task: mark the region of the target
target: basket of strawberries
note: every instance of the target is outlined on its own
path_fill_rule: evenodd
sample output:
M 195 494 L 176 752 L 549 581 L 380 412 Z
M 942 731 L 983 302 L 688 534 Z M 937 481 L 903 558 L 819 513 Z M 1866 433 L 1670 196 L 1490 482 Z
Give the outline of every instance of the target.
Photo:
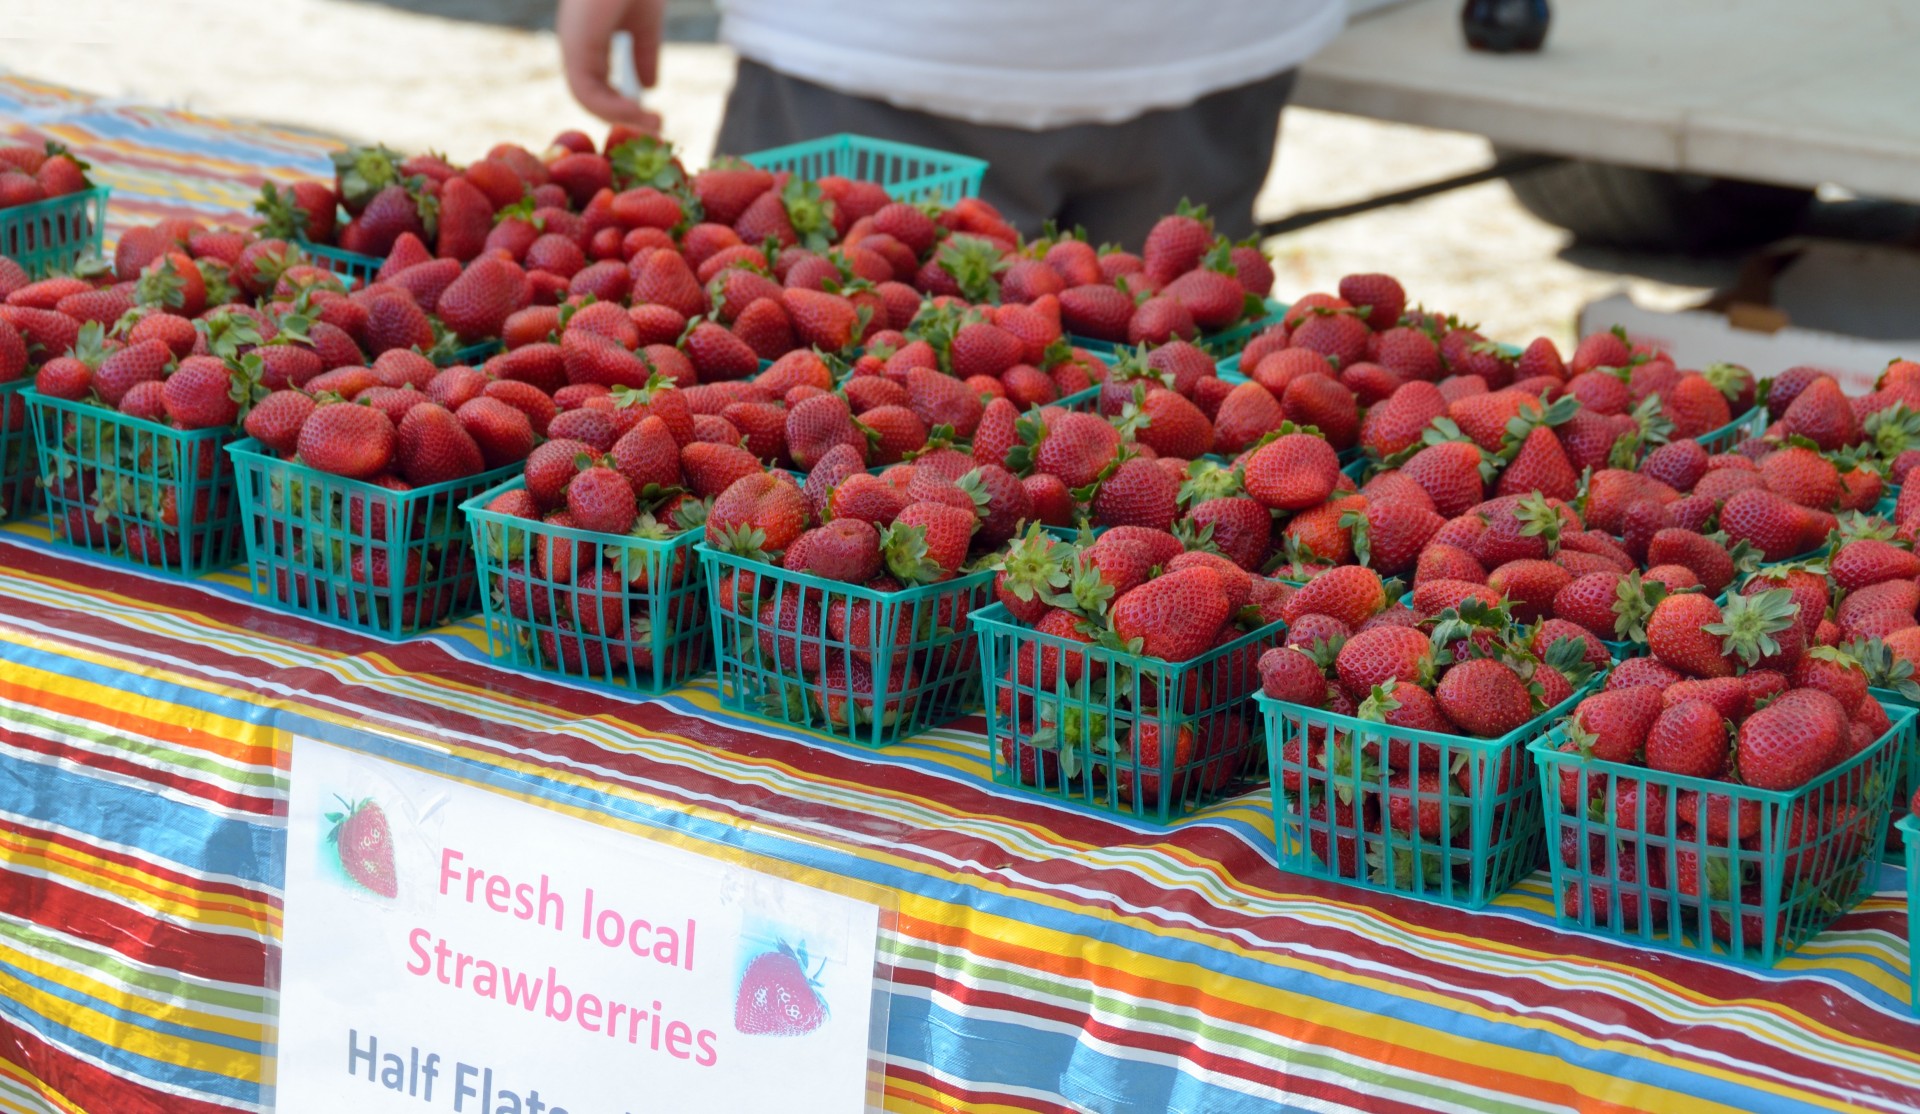
M 999 547 L 1033 508 L 1021 481 L 999 465 L 981 464 L 954 448 L 941 445 L 876 477 L 849 461 L 833 481 L 817 466 L 803 488 L 784 472 L 756 469 L 734 480 L 713 502 L 698 551 L 706 569 L 720 687 L 727 705 L 865 746 L 881 747 L 976 709 L 980 694 L 978 659 L 966 626 L 969 614 L 990 602 L 992 574 L 975 560 Z
M 101 253 L 110 189 L 93 185 L 86 172 L 90 166 L 51 140 L 41 150 L 23 145 L 0 146 L 0 254 L 13 260 L 31 276 L 42 277 L 70 267 L 84 256 L 97 256 Z
M 677 440 L 663 418 L 649 413 L 624 434 L 603 457 L 583 443 L 564 439 L 546 441 L 528 457 L 522 476 L 468 500 L 463 507 L 472 528 L 491 654 L 514 665 L 568 677 L 611 681 L 655 693 L 676 686 L 703 669 L 708 648 L 708 612 L 696 549 L 708 506 L 686 488 Z
M 1913 733 L 1913 710 L 1884 701 L 1852 654 L 1821 642 L 1827 596 L 1825 583 L 1771 587 L 1762 576 L 1720 604 L 1699 593 L 1678 593 L 1659 602 L 1646 623 L 1651 656 L 1623 662 L 1560 724 L 1533 744 L 1545 810 L 1553 889 L 1561 923 L 1648 943 L 1769 967 L 1819 933 L 1870 890 L 1896 781 Z
M 384 352 L 373 368 L 343 367 L 306 381 L 306 390 L 291 387 L 267 393 L 248 414 L 245 427 L 250 436 L 229 446 L 238 488 L 243 534 L 256 597 L 284 608 L 396 638 L 444 624 L 476 609 L 477 574 L 470 532 L 459 507 L 466 500 L 515 476 L 536 440 L 525 412 L 458 381 L 473 368 L 436 369 L 417 351 Z M 381 387 L 381 374 L 419 375 L 424 390 Z
M 204 302 L 198 269 L 183 255 L 163 256 L 142 280 L 110 332 L 100 321 L 67 319 L 73 329 L 71 345 L 40 366 L 30 387 L 7 406 L 22 404 L 35 447 L 39 479 L 54 536 L 68 545 L 174 574 L 194 576 L 234 564 L 242 550 L 231 470 L 222 448 L 239 436 L 238 424 L 251 397 L 246 372 L 231 355 L 193 354 L 202 337 L 190 317 Z
M 1034 527 L 1010 548 L 994 578 L 998 604 L 973 615 L 988 690 L 987 711 L 995 778 L 1001 782 L 1094 808 L 1164 824 L 1191 813 L 1232 788 L 1254 753 L 1248 696 L 1258 688 L 1258 656 L 1285 636 L 1277 607 L 1290 588 L 1252 574 L 1218 552 L 1188 551 L 1179 537 L 1163 529 L 1118 524 L 1075 545 Z
M 1284 612 L 1295 634 L 1326 629 L 1330 636 L 1298 639 L 1262 657 L 1260 707 L 1265 717 L 1280 866 L 1303 874 L 1478 909 L 1531 873 L 1539 863 L 1542 834 L 1527 745 L 1584 691 L 1592 675 L 1586 637 L 1556 637 L 1542 647 L 1536 628 L 1515 623 L 1505 604 L 1470 597 L 1424 621 L 1405 607 L 1390 607 L 1379 574 L 1362 566 L 1344 566 L 1321 574 L 1288 599 Z

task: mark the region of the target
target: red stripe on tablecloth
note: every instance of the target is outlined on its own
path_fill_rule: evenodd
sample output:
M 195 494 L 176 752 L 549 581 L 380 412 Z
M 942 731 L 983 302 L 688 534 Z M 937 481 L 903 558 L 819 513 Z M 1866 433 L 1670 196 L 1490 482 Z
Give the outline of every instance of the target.
M 150 916 L 131 917 L 127 906 L 115 900 L 96 897 L 52 880 L 9 871 L 0 863 L 0 908 L 53 930 L 117 952 L 143 964 L 171 968 L 189 976 L 254 986 L 264 986 L 267 952 L 264 942 L 241 934 L 201 932 Z
M 0 1055 L 24 1069 L 29 1076 L 90 1114 L 230 1114 L 233 1107 L 159 1091 L 94 1066 L 48 1043 L 30 1030 L 0 1016 Z
M 230 810 L 262 816 L 272 816 L 276 807 L 275 800 L 237 792 L 203 781 L 182 776 L 170 770 L 144 764 L 115 755 L 68 745 L 19 730 L 7 731 L 4 745 L 68 762 L 80 767 L 112 774 L 187 794 Z
M 247 910 L 237 908 L 242 902 L 278 906 L 279 897 L 235 883 L 206 879 L 94 842 L 83 836 L 78 838 L 13 821 L 7 828 L 9 835 L 47 844 L 50 854 L 64 848 L 156 879 L 162 884 L 179 887 L 192 892 L 194 900 L 203 904 L 221 899 L 230 899 L 236 904 L 236 911 L 246 915 Z M 147 882 L 135 883 L 145 887 Z

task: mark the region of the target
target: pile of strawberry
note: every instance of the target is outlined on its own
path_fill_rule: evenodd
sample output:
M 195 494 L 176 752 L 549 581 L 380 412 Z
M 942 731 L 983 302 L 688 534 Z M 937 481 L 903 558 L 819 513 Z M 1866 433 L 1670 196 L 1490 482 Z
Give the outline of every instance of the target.
M 496 579 L 486 587 L 540 665 L 576 675 L 651 678 L 662 650 L 673 655 L 661 663 L 674 678 L 689 674 L 704 656 L 707 615 L 704 598 L 687 590 L 698 571 L 686 546 L 664 550 L 658 545 L 704 525 L 712 499 L 741 476 L 760 472 L 756 461 L 738 458 L 737 447 L 694 440 L 693 418 L 683 392 L 661 383 L 636 394 L 619 416 L 626 429 L 605 449 L 562 435 L 544 441 L 525 458 L 522 485 L 495 494 L 485 505 L 488 511 L 564 530 L 586 531 L 603 537 L 590 542 L 532 527 L 504 538 L 490 534 Z
M 17 144 L 0 145 L 0 210 L 82 192 L 94 188 L 86 173 L 90 165 L 78 159 L 57 143 L 49 141 L 41 149 Z
M 1055 539 L 1035 526 L 1014 542 L 996 564 L 994 592 L 1014 622 L 1048 639 L 1100 648 L 1101 653 L 1085 653 L 1022 635 L 1014 640 L 1004 674 L 991 680 L 1001 762 L 1026 785 L 1101 797 L 1109 787 L 1120 801 L 1144 808 L 1159 800 L 1166 772 L 1169 799 L 1181 802 L 1223 791 L 1245 767 L 1253 728 L 1246 699 L 1259 685 L 1258 655 L 1279 638 L 1280 606 L 1292 589 L 1258 576 L 1216 553 L 1189 549 L 1172 532 L 1121 524 L 1079 545 Z M 1202 664 L 1182 665 L 1238 643 L 1238 648 Z
M 1650 656 L 1617 664 L 1601 691 L 1584 699 L 1567 719 L 1561 750 L 1581 756 L 1559 770 L 1559 813 L 1603 820 L 1625 835 L 1614 847 L 1597 831 L 1581 846 L 1580 825 L 1561 823 L 1560 861 L 1589 875 L 1560 894 L 1564 914 L 1576 918 L 1589 909 L 1598 923 L 1609 923 L 1617 903 L 1621 928 L 1667 923 L 1670 912 L 1696 912 L 1704 903 L 1734 900 L 1756 912 L 1743 913 L 1738 933 L 1750 945 L 1761 939 L 1758 859 L 1744 852 L 1762 847 L 1765 813 L 1758 801 L 1677 786 L 1676 777 L 1728 782 L 1764 790 L 1795 792 L 1878 744 L 1891 728 L 1886 711 L 1868 691 L 1868 673 L 1851 653 L 1820 641 L 1838 634 L 1826 613 L 1830 586 L 1820 574 L 1800 570 L 1755 576 L 1722 607 L 1702 593 L 1681 593 L 1657 602 L 1646 622 Z M 1858 777 L 1795 803 L 1787 819 L 1788 885 L 1812 887 L 1841 897 L 1839 873 L 1854 870 L 1878 834 L 1867 829 L 1865 810 L 1874 788 Z M 1724 941 L 1736 931 L 1732 919 L 1716 910 L 1711 932 Z M 1634 843 L 1648 844 L 1643 878 Z M 1640 890 L 1658 891 L 1650 908 L 1641 908 Z M 1683 909 L 1667 905 L 1669 892 Z
M 1346 726 L 1355 718 L 1394 728 L 1486 739 L 1506 737 L 1572 697 L 1595 672 L 1588 659 L 1597 641 L 1588 636 L 1517 624 L 1503 604 L 1468 599 L 1427 621 L 1391 602 L 1379 574 L 1361 566 L 1342 566 L 1322 573 L 1288 596 L 1280 609 L 1289 627 L 1285 646 L 1265 652 L 1259 663 L 1262 692 L 1282 704 L 1280 717 L 1292 726 L 1278 760 L 1286 813 L 1297 833 L 1304 826 L 1313 855 L 1340 876 L 1400 886 L 1436 883 L 1445 873 L 1470 870 L 1471 858 L 1448 847 L 1465 843 L 1470 830 L 1465 809 L 1496 804 L 1526 769 L 1511 752 L 1500 756 L 1494 771 L 1471 750 Z M 1385 856 L 1375 842 L 1382 836 L 1416 839 L 1413 853 Z

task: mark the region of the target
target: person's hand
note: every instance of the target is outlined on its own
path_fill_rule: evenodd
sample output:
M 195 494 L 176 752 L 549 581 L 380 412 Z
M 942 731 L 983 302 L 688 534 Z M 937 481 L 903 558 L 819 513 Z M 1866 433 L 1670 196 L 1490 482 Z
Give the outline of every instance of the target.
M 657 136 L 662 117 L 621 94 L 609 81 L 610 42 L 614 32 L 624 30 L 631 34 L 634 68 L 642 87 L 651 88 L 656 84 L 664 15 L 664 0 L 559 0 L 555 24 L 566 78 L 571 94 L 586 109 L 609 123 L 625 124 Z

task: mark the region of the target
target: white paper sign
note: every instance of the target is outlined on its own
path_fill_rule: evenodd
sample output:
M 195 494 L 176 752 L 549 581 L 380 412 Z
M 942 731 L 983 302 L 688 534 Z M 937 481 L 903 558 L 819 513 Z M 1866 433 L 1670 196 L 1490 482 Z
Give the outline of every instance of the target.
M 842 1114 L 866 1107 L 878 906 L 748 870 L 322 742 L 294 740 L 276 1092 L 279 1114 L 451 1111 L 457 1114 L 707 1114 L 753 1110 Z

